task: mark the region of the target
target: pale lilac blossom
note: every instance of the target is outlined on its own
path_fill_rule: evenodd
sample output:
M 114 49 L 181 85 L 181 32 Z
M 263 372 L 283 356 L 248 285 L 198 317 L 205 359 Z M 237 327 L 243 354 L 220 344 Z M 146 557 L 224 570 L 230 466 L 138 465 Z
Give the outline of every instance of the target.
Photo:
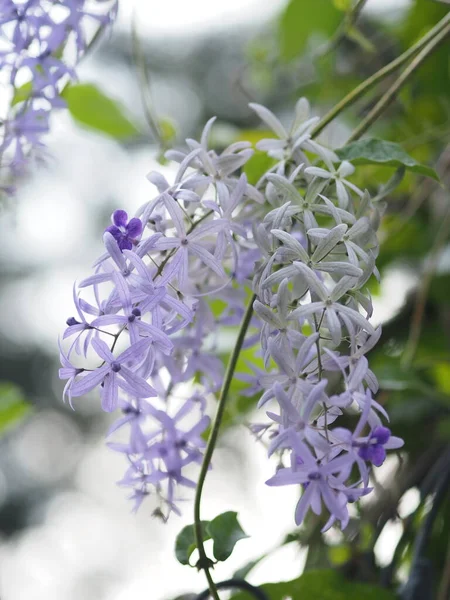
M 325 514 L 324 530 L 338 522 L 343 529 L 349 522 L 348 504 L 371 492 L 368 486 L 371 469 L 383 463 L 387 450 L 400 448 L 403 442 L 384 425 L 389 415 L 376 398 L 378 383 L 366 357 L 382 333 L 371 324 L 372 302 L 366 285 L 372 275 L 378 277 L 375 261 L 378 254 L 377 230 L 382 210 L 350 181 L 354 166 L 344 162 L 335 171 L 336 154 L 310 138 L 317 119 L 309 116 L 309 106 L 303 98 L 297 103 L 295 121 L 288 130 L 271 112 L 257 104 L 252 107 L 279 138 L 263 141 L 257 146 L 278 161 L 253 187 L 240 171 L 253 152 L 248 142 L 235 142 L 219 154 L 207 145 L 213 119 L 205 125 L 200 141 L 187 140 L 187 149 L 168 151 L 167 156 L 180 164 L 173 183 L 154 171 L 148 177 L 158 192 L 129 220 L 126 212 L 118 209 L 104 235 L 105 252 L 94 264 L 94 273 L 80 282 L 73 294 L 77 317 L 70 317 L 63 339 L 74 338 L 68 351 L 61 348 L 61 378 L 67 379 L 63 396 L 70 401 L 98 388 L 104 411 L 121 410 L 117 422 L 110 428 L 108 446 L 126 458 L 126 471 L 120 485 L 130 488 L 135 511 L 151 494 L 159 499 L 158 515 L 166 519 L 171 512 L 179 513 L 184 490 L 196 487 L 192 468 L 202 462 L 209 401 L 220 390 L 224 376 L 222 329 L 240 324 L 251 286 L 255 293 L 254 312 L 243 347 L 247 350 L 247 372 L 235 376 L 248 385 L 240 394 L 255 398 L 255 406 L 263 407 L 270 422 L 249 425 L 258 440 L 268 439 L 268 455 L 280 453 L 281 466 L 267 483 L 271 486 L 296 485 L 301 493 L 294 516 L 298 525 L 305 520 L 310 509 L 317 515 Z M 342 415 L 355 419 L 355 427 L 342 427 Z M 92 369 L 91 348 L 102 362 Z M 116 441 L 115 435 L 129 435 L 125 441 Z

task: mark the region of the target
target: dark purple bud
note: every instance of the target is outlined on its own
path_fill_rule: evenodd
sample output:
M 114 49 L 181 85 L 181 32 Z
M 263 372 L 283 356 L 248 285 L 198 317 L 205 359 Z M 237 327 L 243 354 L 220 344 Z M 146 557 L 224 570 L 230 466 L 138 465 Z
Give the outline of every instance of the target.
M 81 323 L 74 318 L 75 317 L 71 317 L 66 320 L 66 324 L 69 326 L 73 326 Z
M 320 473 L 321 472 L 315 471 L 317 472 L 313 472 L 309 473 L 308 478 L 311 481 L 317 481 L 321 479 L 322 477 Z
M 111 369 L 114 373 L 118 373 L 121 369 L 121 367 L 120 363 L 116 362 L 112 362 L 111 365 Z
M 135 308 L 132 310 L 132 314 L 137 317 L 140 317 L 141 316 L 141 312 L 139 308 Z

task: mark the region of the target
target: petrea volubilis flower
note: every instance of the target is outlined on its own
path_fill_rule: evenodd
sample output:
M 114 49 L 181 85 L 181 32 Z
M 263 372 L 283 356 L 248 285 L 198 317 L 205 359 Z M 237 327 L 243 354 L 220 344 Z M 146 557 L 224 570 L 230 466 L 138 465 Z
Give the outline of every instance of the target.
M 257 147 L 279 161 L 260 181 L 272 209 L 255 231 L 254 239 L 261 252 L 261 258 L 255 270 L 253 289 L 257 296 L 254 308 L 261 321 L 261 341 L 266 367 L 275 364 L 276 368 L 254 378 L 253 394 L 260 387 L 260 407 L 276 401 L 279 410 L 266 412 L 273 424 L 266 429 L 271 433 L 269 453 L 279 450 L 290 452 L 290 465 L 281 469 L 267 483 L 271 485 L 299 484 L 303 492 L 295 513 L 296 524 L 301 524 L 310 508 L 317 514 L 327 511 L 330 516 L 324 528 L 339 520 L 342 528 L 348 523 L 347 503 L 370 492 L 368 485 L 371 465 L 380 466 L 386 457 L 386 449 L 399 449 L 404 441 L 390 436 L 390 430 L 383 426 L 379 415 L 388 416 L 372 395 L 378 391 L 378 384 L 364 355 L 373 347 L 381 333 L 368 322 L 372 312 L 371 298 L 365 286 L 370 277 L 379 275 L 375 265 L 379 245 L 373 224 L 380 222 L 380 209 L 367 194 L 346 179 L 354 173 L 354 165 L 345 161 L 340 164 L 337 155 L 309 138 L 317 119 L 309 117 L 309 105 L 302 99 L 297 104 L 296 117 L 289 133 L 270 111 L 258 105 L 250 105 L 280 139 L 260 141 Z M 361 412 L 354 432 L 334 426 L 344 412 Z M 332 390 L 324 374 L 329 371 L 340 371 L 345 391 Z M 365 427 L 372 428 L 368 436 L 361 436 Z M 354 464 L 361 478 L 354 480 Z M 317 164 L 311 160 L 311 154 L 317 156 Z M 329 170 L 321 167 L 319 162 L 324 162 Z
M 349 521 L 348 504 L 369 493 L 370 470 L 384 461 L 387 450 L 400 448 L 403 442 L 382 423 L 388 414 L 375 398 L 379 386 L 366 357 L 382 333 L 371 324 L 372 304 L 366 285 L 371 276 L 379 276 L 375 263 L 379 251 L 375 225 L 380 222 L 381 208 L 349 180 L 355 167 L 339 161 L 335 152 L 310 139 L 317 118 L 309 116 L 309 104 L 302 98 L 297 104 L 295 121 L 288 131 L 266 107 L 251 106 L 279 138 L 261 141 L 257 146 L 278 162 L 252 186 L 241 171 L 253 152 L 248 142 L 233 143 L 219 154 L 209 148 L 208 136 L 214 120 L 208 122 L 199 141 L 187 140 L 187 151 L 169 151 L 166 156 L 179 164 L 173 183 L 154 171 L 147 177 L 156 190 L 154 198 L 138 209 L 137 216 L 129 220 L 125 210 L 115 211 L 103 237 L 106 252 L 94 263 L 94 273 L 79 283 L 74 295 L 77 318 L 70 317 L 63 339 L 74 338 L 67 352 L 61 348 L 61 377 L 67 380 L 63 394 L 70 402 L 98 388 L 104 410 L 122 412 L 108 434 L 128 432 L 128 442 L 110 440 L 108 446 L 127 457 L 127 470 L 120 484 L 130 488 L 135 510 L 152 495 L 159 500 L 157 514 L 166 518 L 172 512 L 179 513 L 180 490 L 196 487 L 191 468 L 201 462 L 205 444 L 201 435 L 209 425 L 208 401 L 221 387 L 224 380 L 220 331 L 241 322 L 247 295 L 253 291 L 256 298 L 244 347 L 254 349 L 260 363 L 249 360 L 249 371 L 238 376 L 249 385 L 243 394 L 259 396 L 258 407 L 266 409 L 269 422 L 251 426 L 258 439 L 269 436 L 268 455 L 281 452 L 283 464 L 267 483 L 271 486 L 296 485 L 301 493 L 294 517 L 299 525 L 310 511 L 326 514 L 325 529 L 337 521 L 343 529 Z M 354 429 L 339 426 L 343 413 L 356 417 Z M 90 354 L 103 361 L 92 370 Z
M 10 0 L 0 0 L 0 69 L 9 79 L 11 101 L 7 113 L 0 116 L 0 182 L 4 182 L 25 172 L 31 156 L 42 156 L 42 150 L 45 146 L 43 140 L 49 129 L 50 116 L 53 109 L 66 106 L 61 94 L 65 85 L 76 78 L 75 65 L 87 49 L 91 36 L 86 37 L 86 26 L 91 22 L 98 28 L 108 25 L 115 18 L 118 0 Z M 75 54 L 75 60 L 68 58 Z M 73 46 L 76 52 L 71 52 Z
M 113 225 L 108 227 L 105 231 L 109 232 L 116 240 L 120 250 L 131 250 L 133 246 L 138 240 L 142 233 L 142 221 L 138 218 L 133 218 L 128 221 L 128 214 L 123 210 L 116 210 L 112 216 Z

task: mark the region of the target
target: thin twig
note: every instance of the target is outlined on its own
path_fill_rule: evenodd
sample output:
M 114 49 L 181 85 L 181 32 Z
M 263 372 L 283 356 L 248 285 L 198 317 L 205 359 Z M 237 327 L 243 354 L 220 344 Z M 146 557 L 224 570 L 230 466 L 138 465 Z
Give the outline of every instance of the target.
M 194 524 L 196 544 L 199 554 L 198 568 L 204 570 L 205 574 L 207 578 L 210 592 L 214 600 L 220 600 L 216 586 L 210 574 L 210 569 L 212 565 L 212 561 L 208 558 L 205 552 L 200 512 L 203 487 L 217 440 L 220 427 L 229 391 L 239 356 L 253 313 L 253 305 L 257 295 L 253 294 L 248 304 L 238 335 L 237 340 L 229 361 L 225 375 L 216 413 L 205 452 L 197 485 L 194 506 Z
M 367 1 L 368 0 L 357 0 L 353 7 L 350 8 L 346 13 L 342 21 L 334 34 L 330 40 L 320 54 L 319 57 L 322 58 L 332 52 L 348 34 L 357 20 Z
M 450 33 L 450 13 L 440 22 L 447 20 L 446 24 L 417 55 L 389 89 L 380 99 L 351 135 L 347 141 L 348 143 L 357 139 L 363 135 L 386 109 L 394 99 L 399 91 L 420 66 L 446 38 Z
M 312 132 L 312 136 L 316 136 L 332 121 L 343 111 L 354 103 L 379 82 L 398 69 L 407 62 L 428 44 L 429 41 L 434 39 L 450 22 L 450 12 L 440 21 L 422 38 L 410 48 L 394 60 L 386 65 L 363 82 L 353 90 L 329 111 L 321 120 Z

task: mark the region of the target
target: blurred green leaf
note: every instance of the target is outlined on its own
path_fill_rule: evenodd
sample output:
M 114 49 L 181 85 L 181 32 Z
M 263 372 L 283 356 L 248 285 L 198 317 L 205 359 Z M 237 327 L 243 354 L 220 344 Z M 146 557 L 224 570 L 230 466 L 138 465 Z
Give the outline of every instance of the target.
M 333 0 L 333 3 L 336 8 L 341 11 L 346 12 L 351 7 L 352 3 L 353 0 Z
M 418 174 L 426 176 L 439 181 L 439 177 L 434 169 L 418 162 L 413 158 L 398 144 L 392 142 L 374 138 L 367 138 L 350 143 L 336 151 L 340 159 L 349 161 L 356 165 L 372 164 L 376 163 L 396 167 L 404 166 L 408 170 Z
M 346 563 L 350 559 L 352 554 L 351 547 L 347 544 L 342 544 L 344 545 L 330 546 L 328 548 L 328 556 L 332 565 L 338 566 Z
M 448 13 L 449 7 L 432 0 L 412 0 L 407 16 L 400 21 L 397 37 L 402 43 L 404 50 L 424 35 L 441 19 Z M 414 84 L 417 89 L 416 94 L 434 96 L 435 105 L 438 96 L 447 97 L 450 86 L 449 71 L 449 54 L 447 43 L 438 48 L 427 59 L 426 67 L 418 70 L 414 76 Z
M 394 174 L 386 183 L 381 185 L 377 194 L 371 199 L 374 201 L 379 201 L 383 199 L 392 194 L 402 181 L 404 177 L 406 168 L 402 166 L 396 170 Z
M 444 394 L 450 396 L 450 363 L 443 362 L 439 362 L 434 365 L 432 369 L 437 388 Z
M 404 368 L 401 364 L 399 358 L 388 356 L 382 356 L 379 354 L 371 363 L 372 368 L 378 380 L 382 390 L 394 390 L 398 391 L 415 390 L 423 386 L 423 383 L 417 374 L 411 369 Z
M 440 275 L 433 278 L 431 284 L 429 293 L 429 297 L 435 302 L 442 305 L 446 306 L 450 306 L 450 297 L 449 293 L 450 287 L 450 275 L 446 274 Z
M 334 3 L 329 0 L 290 0 L 290 1 L 281 17 L 279 34 L 280 38 L 280 49 L 281 57 L 285 60 L 290 60 L 302 54 L 306 48 L 309 39 L 311 35 L 318 33 L 322 34 L 325 38 L 332 34 L 339 24 L 342 18 L 342 11 L 336 7 Z
M 295 600 L 344 600 L 395 600 L 396 596 L 391 592 L 380 587 L 366 584 L 347 581 L 339 572 L 332 570 L 318 570 L 304 573 L 300 578 L 287 582 L 265 584 L 261 586 L 270 600 L 284 600 L 289 597 Z M 246 592 L 243 592 L 232 596 L 232 600 L 252 600 L 252 596 Z
M 15 425 L 30 411 L 31 407 L 26 401 L 24 395 L 19 387 L 12 383 L 2 381 L 0 384 L 0 433 L 14 425 Z
M 209 306 L 213 315 L 216 319 L 220 317 L 227 306 L 228 306 L 226 302 L 218 298 L 213 298 L 213 299 L 209 301 Z
M 244 167 L 244 171 L 250 184 L 255 185 L 259 180 L 277 161 L 268 155 L 264 152 L 257 150 L 251 158 L 247 162 Z
M 175 554 L 178 561 L 184 565 L 190 565 L 189 561 L 190 557 L 196 548 L 195 532 L 194 525 L 192 524 L 183 528 L 176 538 L 175 549 Z M 203 540 L 212 539 L 207 530 L 208 521 L 202 521 Z
M 161 136 L 162 141 L 167 145 L 165 146 L 170 146 L 174 140 L 176 136 L 177 132 L 174 122 L 170 119 L 166 117 L 160 118 L 158 124 Z
M 139 136 L 139 129 L 125 116 L 124 111 L 118 102 L 112 99 L 95 86 L 91 84 L 68 85 L 62 93 L 62 97 L 66 100 L 68 108 L 73 118 L 79 123 L 89 128 L 105 134 L 113 138 L 121 140 Z
M 377 263 L 380 268 L 390 261 L 398 261 L 405 259 L 409 261 L 420 260 L 425 253 L 432 245 L 432 235 L 421 218 L 417 215 L 404 222 L 399 214 L 389 214 L 383 217 L 382 227 L 384 236 L 380 250 L 380 254 Z
M 25 101 L 29 98 L 33 90 L 33 86 L 32 82 L 27 82 L 15 90 L 13 98 L 11 102 L 11 107 L 15 106 L 15 105 Z
M 207 529 L 211 538 L 213 539 L 213 554 L 218 561 L 225 561 L 231 554 L 236 543 L 240 540 L 248 537 L 242 529 L 237 519 L 237 513 L 233 511 L 228 511 L 219 515 L 208 524 Z
M 446 418 L 441 418 L 438 423 L 437 430 L 437 434 L 440 440 L 447 442 L 450 441 L 450 417 L 444 417 Z

